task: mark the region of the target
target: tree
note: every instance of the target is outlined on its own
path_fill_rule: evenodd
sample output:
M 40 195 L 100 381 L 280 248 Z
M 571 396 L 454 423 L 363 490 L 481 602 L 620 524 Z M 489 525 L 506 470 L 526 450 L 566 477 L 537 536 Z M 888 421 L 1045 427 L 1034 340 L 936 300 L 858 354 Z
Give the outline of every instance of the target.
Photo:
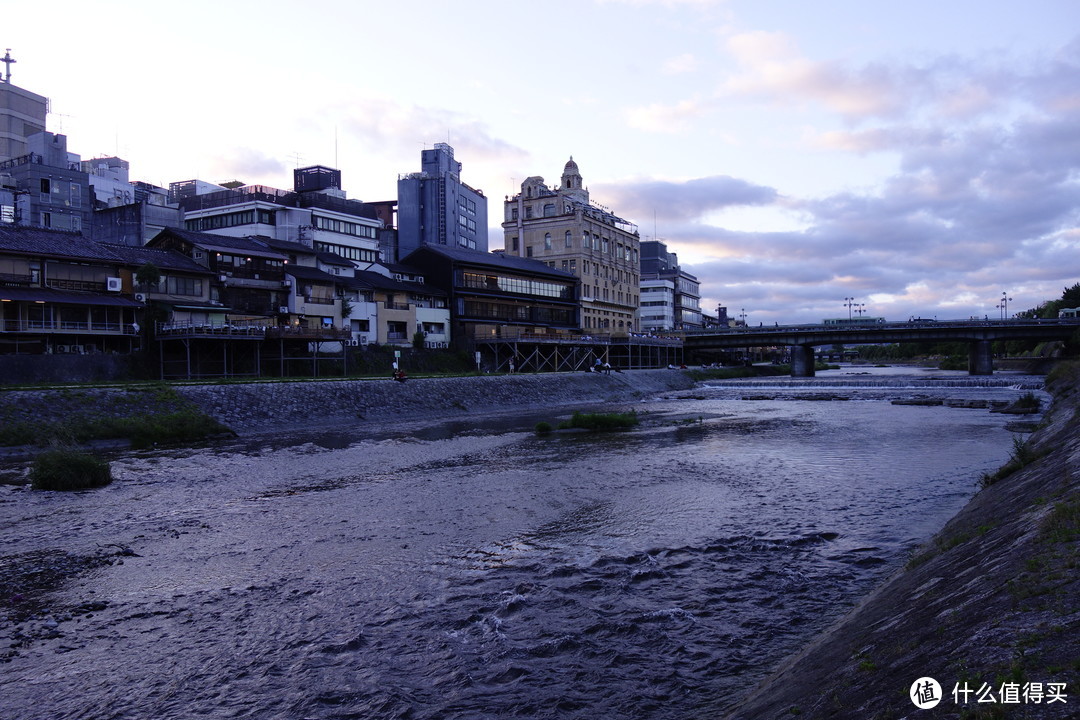
M 1064 308 L 1075 308 L 1080 307 L 1080 281 L 1069 288 L 1065 288 L 1061 298 L 1059 307 Z
M 159 269 L 151 262 L 147 262 L 136 271 L 135 278 L 140 287 L 145 289 L 158 284 L 161 279 L 161 274 Z

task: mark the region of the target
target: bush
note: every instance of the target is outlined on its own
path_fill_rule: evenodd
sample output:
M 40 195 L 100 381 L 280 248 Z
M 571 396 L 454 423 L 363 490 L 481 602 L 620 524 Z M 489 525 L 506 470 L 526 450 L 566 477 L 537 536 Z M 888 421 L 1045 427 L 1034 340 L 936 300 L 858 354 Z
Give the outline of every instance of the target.
M 536 433 L 541 434 L 547 434 L 552 432 L 553 428 L 551 424 L 545 421 L 537 422 L 534 428 Z
M 611 430 L 629 428 L 640 423 L 636 412 L 632 411 L 624 413 L 590 413 L 574 412 L 570 420 L 560 424 L 560 428 L 579 428 L 593 430 Z
M 106 486 L 112 481 L 111 470 L 108 462 L 76 450 L 60 448 L 45 451 L 36 458 L 31 469 L 30 476 L 33 488 L 45 490 L 78 490 Z

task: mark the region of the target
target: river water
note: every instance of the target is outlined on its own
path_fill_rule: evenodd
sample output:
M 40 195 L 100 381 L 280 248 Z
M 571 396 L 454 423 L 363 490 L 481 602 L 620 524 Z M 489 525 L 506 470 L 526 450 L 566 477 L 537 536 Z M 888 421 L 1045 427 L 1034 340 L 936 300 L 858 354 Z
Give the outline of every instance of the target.
M 1031 379 L 1009 378 L 1013 387 L 966 387 L 964 376 L 842 370 L 769 387 L 722 384 L 638 403 L 643 425 L 628 433 L 535 435 L 532 424 L 560 413 L 337 429 L 334 433 L 280 435 L 191 450 L 123 454 L 113 460 L 114 484 L 92 492 L 64 494 L 0 487 L 0 543 L 7 558 L 40 549 L 81 556 L 117 544 L 138 554 L 70 580 L 54 597 L 48 613 L 20 622 L 0 621 L 0 651 L 14 646 L 0 666 L 0 718 L 37 718 L 674 718 L 714 717 L 901 564 L 973 494 L 980 475 L 1003 464 L 1012 449 L 1011 417 L 984 410 L 891 405 L 899 397 L 1014 400 Z

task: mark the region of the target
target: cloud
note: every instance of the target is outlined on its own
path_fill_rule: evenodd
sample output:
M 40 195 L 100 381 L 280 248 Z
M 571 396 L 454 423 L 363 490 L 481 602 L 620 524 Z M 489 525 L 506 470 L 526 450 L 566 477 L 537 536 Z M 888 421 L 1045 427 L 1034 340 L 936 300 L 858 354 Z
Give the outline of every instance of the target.
M 288 165 L 280 159 L 268 155 L 259 150 L 247 147 L 238 147 L 229 150 L 217 158 L 211 169 L 215 174 L 221 176 L 214 182 L 225 182 L 230 180 L 237 179 L 249 184 L 255 184 L 263 182 L 265 178 L 276 177 L 287 173 Z
M 672 105 L 655 104 L 627 109 L 624 114 L 628 126 L 641 130 L 652 132 L 673 134 L 682 132 L 688 129 L 690 121 L 705 114 L 711 110 L 711 104 L 703 102 L 697 99 L 688 99 Z
M 683 53 L 664 62 L 662 71 L 666 74 L 683 74 L 692 72 L 699 67 L 699 62 L 695 56 L 689 53 Z
M 904 68 L 896 68 L 883 64 L 873 64 L 857 70 L 846 68 L 843 63 L 813 61 L 801 56 L 793 40 L 785 34 L 770 32 L 750 32 L 731 36 L 727 41 L 727 48 L 739 65 L 741 72 L 729 77 L 722 85 L 723 94 L 755 98 L 774 103 L 788 103 L 802 101 L 817 101 L 841 115 L 856 117 L 881 116 L 895 116 L 903 109 L 907 89 L 920 80 L 924 73 Z
M 344 118 L 343 127 L 352 137 L 367 146 L 380 151 L 389 147 L 405 152 L 415 152 L 423 143 L 428 145 L 438 142 L 448 142 L 461 156 L 468 156 L 470 163 L 498 160 L 520 160 L 528 157 L 527 151 L 494 135 L 486 124 L 480 120 L 461 113 L 445 109 L 403 104 L 387 99 L 368 97 L 361 102 L 327 111 L 329 117 Z
M 630 217 L 652 217 L 655 211 L 656 216 L 667 219 L 677 218 L 687 222 L 694 221 L 709 212 L 728 207 L 768 205 L 777 202 L 778 194 L 775 189 L 726 176 L 712 176 L 680 182 L 653 180 L 601 185 L 598 192 L 623 214 Z

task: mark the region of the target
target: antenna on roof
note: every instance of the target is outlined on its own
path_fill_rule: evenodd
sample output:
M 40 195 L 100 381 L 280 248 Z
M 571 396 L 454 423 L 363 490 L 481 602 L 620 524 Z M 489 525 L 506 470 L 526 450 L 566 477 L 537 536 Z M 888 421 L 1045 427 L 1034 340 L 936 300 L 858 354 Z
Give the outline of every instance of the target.
M 11 64 L 18 62 L 10 56 L 10 48 L 7 47 L 5 57 L 0 58 L 0 62 L 4 62 L 6 66 L 6 69 L 4 81 L 5 82 L 10 84 L 11 68 Z

